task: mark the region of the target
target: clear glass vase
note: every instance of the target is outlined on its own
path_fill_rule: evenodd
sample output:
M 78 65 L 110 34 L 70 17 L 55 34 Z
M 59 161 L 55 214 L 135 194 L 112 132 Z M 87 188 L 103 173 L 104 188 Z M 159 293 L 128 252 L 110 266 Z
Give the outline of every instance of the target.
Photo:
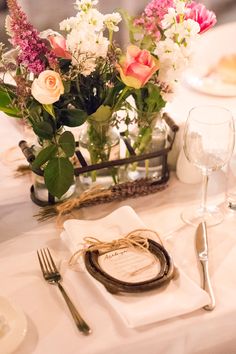
M 110 121 L 100 121 L 90 120 L 85 123 L 80 135 L 79 140 L 79 144 L 80 150 L 87 163 L 87 164 L 91 165 L 109 161 L 119 159 L 120 155 L 120 137 L 118 132 L 115 127 L 111 126 Z M 98 169 L 87 173 L 81 174 L 79 179 L 84 189 L 96 184 L 100 185 L 106 188 L 113 184 L 118 183 L 118 168 L 114 167 L 108 167 L 106 168 Z
M 140 155 L 153 152 L 163 150 L 166 146 L 167 132 L 167 128 L 166 124 L 163 120 L 160 112 L 138 112 L 137 121 L 136 125 L 130 130 L 130 139 L 131 145 L 137 155 Z M 130 164 L 127 169 L 127 176 L 128 180 L 134 180 L 142 178 L 148 178 L 161 179 L 163 171 L 162 156 L 158 156 L 150 159 L 144 160 Z

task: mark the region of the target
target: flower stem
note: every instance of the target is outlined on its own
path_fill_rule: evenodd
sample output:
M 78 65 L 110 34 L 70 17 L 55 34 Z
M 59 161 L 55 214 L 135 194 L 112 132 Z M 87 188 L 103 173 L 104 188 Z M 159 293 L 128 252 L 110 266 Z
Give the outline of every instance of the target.
M 130 89 L 127 85 L 122 92 L 113 108 L 113 112 L 115 112 L 119 107 L 119 106 L 123 99 L 126 94 Z

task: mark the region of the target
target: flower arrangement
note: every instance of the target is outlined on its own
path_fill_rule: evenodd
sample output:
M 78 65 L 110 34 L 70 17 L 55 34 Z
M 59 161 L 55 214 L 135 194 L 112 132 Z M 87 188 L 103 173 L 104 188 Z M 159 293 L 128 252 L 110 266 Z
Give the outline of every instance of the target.
M 88 136 L 89 141 L 88 148 L 92 164 L 110 158 L 104 153 L 107 146 L 106 131 L 111 126 L 119 124 L 119 118 L 113 113 L 130 106 L 126 98 L 133 96 L 136 111 L 149 113 L 160 112 L 173 93 L 181 71 L 186 67 L 191 55 L 193 40 L 200 34 L 212 27 L 216 21 L 215 15 L 200 4 L 185 0 L 152 0 L 139 17 L 133 18 L 123 11 L 102 15 L 95 7 L 97 0 L 75 0 L 76 15 L 59 23 L 63 34 L 50 30 L 39 33 L 28 21 L 26 16 L 16 0 L 7 0 L 9 15 L 6 20 L 6 27 L 13 49 L 6 51 L 3 44 L 0 45 L 0 70 L 3 74 L 0 79 L 0 110 L 10 116 L 21 119 L 32 128 L 42 146 L 33 164 L 33 168 L 43 168 L 46 185 L 51 194 L 59 198 L 67 191 L 73 182 L 74 176 L 73 166 L 71 159 L 75 152 L 75 140 L 72 132 L 63 128 L 68 127 L 72 128 L 89 123 Z M 125 54 L 113 40 L 113 33 L 119 30 L 118 25 L 122 19 L 121 13 L 129 25 L 130 43 Z M 143 127 L 141 123 L 147 116 L 138 114 L 135 122 L 141 128 L 135 148 L 141 154 L 144 146 L 151 139 L 152 129 L 150 122 Z M 10 74 L 14 81 L 13 85 L 7 82 L 6 73 Z M 127 115 L 124 119 L 129 133 L 130 119 Z M 101 123 L 105 128 L 101 130 L 97 128 Z
M 134 99 L 137 113 L 137 125 L 140 128 L 134 145 L 136 153 L 142 153 L 150 141 L 155 124 L 152 120 L 172 98 L 176 90 L 176 86 L 183 72 L 189 64 L 194 48 L 194 44 L 198 36 L 216 24 L 216 15 L 211 11 L 207 10 L 205 6 L 194 1 L 178 0 L 152 0 L 146 7 L 141 15 L 135 18 L 131 17 L 126 13 L 125 16 L 129 26 L 130 32 L 130 40 L 133 45 L 127 49 L 126 57 L 121 58 L 121 67 L 120 71 L 122 80 L 129 86 L 133 88 L 132 95 Z

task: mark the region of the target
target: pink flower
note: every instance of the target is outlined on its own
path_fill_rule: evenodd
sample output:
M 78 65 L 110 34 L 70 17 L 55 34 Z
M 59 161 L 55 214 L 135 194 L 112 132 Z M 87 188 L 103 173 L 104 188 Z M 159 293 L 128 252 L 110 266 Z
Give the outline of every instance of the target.
M 202 33 L 206 31 L 215 25 L 217 21 L 216 16 L 213 11 L 209 11 L 204 5 L 199 3 L 199 4 L 194 1 L 189 4 L 187 4 L 186 9 L 185 19 L 191 19 L 199 23 L 200 28 L 200 32 L 198 33 Z
M 168 8 L 175 6 L 174 5 L 174 1 L 172 0 L 152 0 L 146 7 L 144 11 L 144 12 L 147 17 L 159 17 L 157 18 L 161 21 L 168 12 Z
M 63 36 L 55 35 L 50 35 L 46 38 L 48 39 L 53 50 L 53 53 L 58 57 L 64 58 L 67 59 L 71 59 L 71 55 L 66 49 L 66 41 L 64 37 Z
M 162 34 L 161 33 L 161 22 L 166 14 L 168 13 L 168 8 L 175 6 L 173 0 L 152 0 L 145 8 L 143 13 L 142 13 L 140 17 L 134 20 L 134 25 L 139 26 L 141 26 L 146 32 L 148 34 L 152 36 L 157 40 L 160 40 Z
M 19 63 L 21 63 L 31 71 L 35 74 L 38 74 L 44 70 L 48 66 L 56 66 L 56 60 L 54 54 L 47 48 L 45 44 L 41 39 L 37 31 L 28 21 L 26 15 L 22 10 L 17 1 L 18 0 L 7 0 L 7 4 L 9 9 L 10 19 L 9 24 L 11 35 L 11 43 L 16 47 L 20 48 L 18 59 Z
M 159 61 L 146 50 L 142 50 L 136 46 L 132 45 L 127 48 L 127 55 L 122 57 L 117 68 L 120 73 L 121 78 L 124 83 L 128 86 L 133 88 L 138 89 L 145 85 L 152 76 L 159 68 Z

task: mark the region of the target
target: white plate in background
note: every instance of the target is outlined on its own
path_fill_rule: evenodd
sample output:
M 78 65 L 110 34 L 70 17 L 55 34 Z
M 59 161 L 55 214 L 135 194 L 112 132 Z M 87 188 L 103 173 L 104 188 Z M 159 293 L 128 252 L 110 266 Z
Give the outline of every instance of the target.
M 0 297 L 0 354 L 9 354 L 15 351 L 20 344 L 23 340 L 26 334 L 27 328 L 27 321 L 25 315 L 21 309 L 16 305 L 4 297 Z
M 224 82 L 216 75 L 206 75 L 202 74 L 196 70 L 188 70 L 185 75 L 184 79 L 187 85 L 196 90 L 202 93 L 210 95 L 225 97 L 235 97 L 236 95 L 236 84 L 229 84 Z
M 199 37 L 194 52 L 193 61 L 190 69 L 184 74 L 184 82 L 189 86 L 202 93 L 216 96 L 227 97 L 232 97 L 236 96 L 236 85 L 223 82 L 217 74 L 212 70 L 217 64 L 222 57 L 234 54 L 236 54 L 236 42 L 232 39 L 236 37 L 236 21 L 219 26 L 213 28 Z

